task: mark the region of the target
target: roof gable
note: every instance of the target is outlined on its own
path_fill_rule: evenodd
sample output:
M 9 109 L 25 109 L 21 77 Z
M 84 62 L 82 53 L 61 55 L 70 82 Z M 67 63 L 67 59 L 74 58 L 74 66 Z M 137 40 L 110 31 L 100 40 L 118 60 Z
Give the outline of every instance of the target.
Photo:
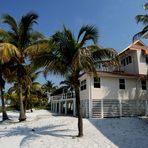
M 133 43 L 134 45 L 145 46 L 145 44 L 140 40 L 138 40 Z
M 131 44 L 118 54 L 121 55 L 128 51 L 129 50 L 144 50 L 146 53 L 148 50 L 148 46 L 144 46 L 146 45 L 140 40 L 139 40 L 135 41 L 135 42 Z

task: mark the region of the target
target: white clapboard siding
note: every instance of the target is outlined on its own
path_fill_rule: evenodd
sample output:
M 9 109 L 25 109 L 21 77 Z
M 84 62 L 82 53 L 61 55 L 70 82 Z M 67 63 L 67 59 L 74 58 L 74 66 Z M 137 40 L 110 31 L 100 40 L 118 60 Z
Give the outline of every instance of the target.
M 146 100 L 121 100 L 121 103 L 119 100 L 115 99 L 105 99 L 103 100 L 99 99 L 95 99 L 93 100 L 92 101 L 92 118 L 97 118 L 112 117 L 129 116 L 140 116 L 148 114 L 148 101 Z
M 119 100 L 111 99 L 104 99 L 103 102 L 103 117 L 119 117 L 120 115 L 120 113 Z
M 136 116 L 145 115 L 147 108 L 146 104 L 146 100 L 123 100 L 122 103 L 122 116 Z
M 89 100 L 87 99 L 83 99 L 85 100 L 81 100 L 81 108 L 82 116 L 88 118 L 89 116 Z
M 92 102 L 92 117 L 95 118 L 101 118 L 101 100 L 95 99 L 93 99 Z

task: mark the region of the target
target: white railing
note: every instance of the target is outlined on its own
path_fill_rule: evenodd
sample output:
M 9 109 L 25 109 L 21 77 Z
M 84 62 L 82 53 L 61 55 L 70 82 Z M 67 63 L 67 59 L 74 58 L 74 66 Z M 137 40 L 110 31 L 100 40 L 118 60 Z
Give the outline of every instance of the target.
M 51 96 L 51 101 L 54 100 L 58 100 L 67 99 L 71 99 L 75 98 L 75 93 L 71 91 L 72 92 L 64 93 L 59 95 Z
M 96 68 L 97 71 L 108 72 L 121 71 L 125 70 L 122 68 L 124 67 L 116 66 L 105 66 L 101 64 Z

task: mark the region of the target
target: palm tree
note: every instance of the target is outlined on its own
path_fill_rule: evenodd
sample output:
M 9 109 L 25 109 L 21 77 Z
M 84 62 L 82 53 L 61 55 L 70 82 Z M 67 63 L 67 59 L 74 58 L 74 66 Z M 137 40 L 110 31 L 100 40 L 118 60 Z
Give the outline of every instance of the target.
M 18 49 L 13 45 L 8 43 L 0 43 L 0 88 L 2 104 L 2 120 L 7 120 L 8 118 L 6 111 L 5 103 L 4 99 L 4 95 L 5 81 L 3 77 L 3 74 L 6 68 L 5 66 L 7 66 L 4 64 L 7 64 L 8 67 L 8 64 L 7 63 L 11 61 L 12 62 L 11 60 L 13 59 L 14 61 L 18 61 L 18 58 L 21 56 Z
M 135 18 L 137 22 L 138 23 L 142 23 L 144 26 L 144 28 L 142 29 L 143 30 L 137 33 L 133 36 L 133 42 L 137 39 L 141 37 L 147 32 L 148 32 L 148 15 L 147 14 L 145 15 L 137 15 Z M 147 10 L 148 10 L 148 4 L 147 2 L 144 6 L 144 9 Z
M 57 86 L 55 86 L 53 82 L 48 80 L 47 82 L 46 80 L 46 83 L 42 85 L 42 89 L 47 93 L 51 93 L 56 90 Z
M 68 90 L 74 90 L 73 81 L 71 77 L 71 75 L 67 75 L 66 77 L 65 75 L 65 80 L 61 81 L 60 84 L 60 85 L 64 85 L 62 86 L 64 87 Z
M 26 71 L 23 65 L 25 60 L 24 58 L 25 58 L 24 50 L 33 42 L 41 38 L 43 38 L 43 36 L 41 33 L 33 31 L 33 24 L 37 23 L 36 21 L 38 17 L 38 15 L 34 13 L 27 13 L 26 15 L 21 18 L 20 22 L 18 22 L 11 16 L 7 14 L 2 16 L 2 22 L 8 24 L 11 28 L 11 30 L 7 31 L 0 29 L 0 36 L 2 39 L 3 40 L 8 40 L 6 41 L 14 45 L 18 48 L 21 53 L 21 63 L 18 63 L 17 66 L 17 74 L 18 88 L 20 104 L 20 110 L 19 121 L 23 121 L 26 120 L 26 115 L 25 115 L 23 102 L 22 95 L 22 85 L 21 83 L 26 74 Z
M 31 112 L 33 112 L 32 108 L 31 93 L 31 92 L 38 91 L 40 90 L 41 92 L 41 86 L 43 86 L 39 83 L 34 81 L 38 78 L 38 77 L 41 72 L 42 71 L 39 71 L 35 72 L 35 71 L 32 67 L 32 65 L 27 65 L 25 66 L 26 72 L 26 76 L 24 80 L 25 80 L 23 84 L 24 89 L 25 93 L 24 91 L 25 99 L 25 112 L 28 105 L 28 101 L 30 106 Z
M 90 72 L 96 74 L 96 72 L 94 64 L 94 59 L 99 60 L 97 59 L 103 60 L 101 59 L 105 58 L 111 54 L 115 54 L 113 49 L 102 49 L 96 45 L 98 37 L 98 33 L 97 29 L 93 26 L 85 25 L 87 26 L 82 26 L 76 39 L 73 34 L 68 28 L 64 27 L 63 31 L 58 31 L 51 37 L 50 41 L 51 45 L 43 51 L 39 50 L 34 55 L 35 51 L 31 51 L 31 48 L 27 50 L 28 54 L 30 50 L 30 55 L 35 66 L 36 65 L 41 65 L 45 67 L 44 73 L 47 75 L 49 71 L 55 74 L 59 74 L 64 76 L 66 75 L 70 75 L 72 80 L 75 91 L 76 97 L 76 103 L 78 119 L 78 137 L 84 136 L 83 135 L 83 126 L 81 110 L 80 103 L 80 99 L 79 90 L 80 86 L 79 77 L 81 72 Z M 93 44 L 89 45 L 91 42 L 89 41 L 93 41 Z M 98 57 L 93 57 L 93 55 L 98 55 Z

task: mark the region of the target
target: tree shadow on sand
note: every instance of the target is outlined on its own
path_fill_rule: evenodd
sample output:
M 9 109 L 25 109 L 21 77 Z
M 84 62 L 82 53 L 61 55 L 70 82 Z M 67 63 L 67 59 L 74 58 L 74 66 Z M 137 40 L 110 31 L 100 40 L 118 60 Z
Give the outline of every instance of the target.
M 12 130 L 7 130 L 7 129 L 3 131 L 0 131 L 0 135 L 1 139 L 3 137 L 10 137 L 16 135 L 16 136 L 18 135 L 23 136 L 25 137 L 21 140 L 20 144 L 20 148 L 27 144 L 29 141 L 33 141 L 42 136 L 43 136 L 47 135 L 46 136 L 63 137 L 73 137 L 73 136 L 68 134 L 66 131 L 73 131 L 69 129 L 57 129 L 63 126 L 66 126 L 64 125 L 51 125 L 40 127 L 33 128 L 25 127 L 26 126 L 22 127 L 21 128 L 18 124 L 18 127 L 14 128 L 10 129 Z M 63 133 L 66 132 L 66 134 Z
M 108 119 L 89 119 L 89 122 L 99 130 L 104 136 L 118 147 L 121 148 L 128 148 L 126 147 L 133 148 L 144 148 L 148 147 L 148 124 L 142 120 L 137 118 L 116 118 L 112 119 L 110 118 Z

